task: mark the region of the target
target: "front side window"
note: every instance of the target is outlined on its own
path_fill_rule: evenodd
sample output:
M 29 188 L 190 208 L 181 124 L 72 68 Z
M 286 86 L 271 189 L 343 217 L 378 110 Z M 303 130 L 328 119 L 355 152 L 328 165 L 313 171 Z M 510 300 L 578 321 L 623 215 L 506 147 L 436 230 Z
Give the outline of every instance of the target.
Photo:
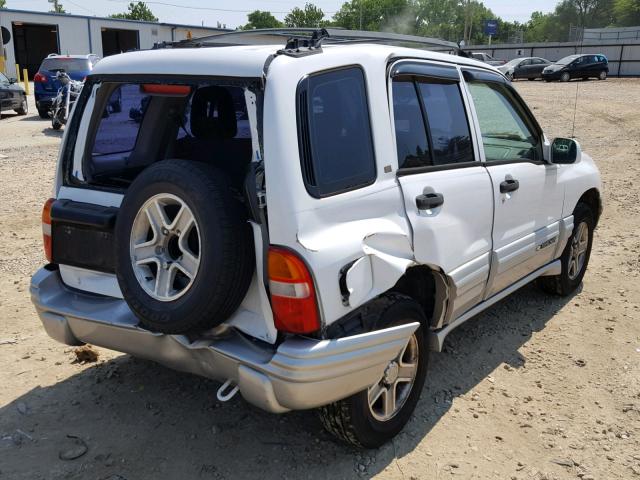
M 527 124 L 525 115 L 503 85 L 496 83 L 486 83 L 474 81 L 469 83 L 469 88 L 475 105 L 483 142 L 486 162 L 503 161 L 532 160 L 541 160 L 542 156 L 540 143 L 532 128 Z
M 376 177 L 375 161 L 364 75 L 360 68 L 354 67 L 327 72 L 311 76 L 302 81 L 298 93 L 298 124 L 301 162 L 306 188 L 313 197 L 323 197 L 362 187 L 372 183 Z

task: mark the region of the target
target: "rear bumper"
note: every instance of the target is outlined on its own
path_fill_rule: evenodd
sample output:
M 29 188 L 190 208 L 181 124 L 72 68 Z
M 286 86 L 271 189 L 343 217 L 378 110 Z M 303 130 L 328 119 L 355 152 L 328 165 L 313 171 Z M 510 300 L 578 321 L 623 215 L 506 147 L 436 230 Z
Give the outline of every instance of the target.
M 167 335 L 148 331 L 138 326 L 137 319 L 123 300 L 73 291 L 64 286 L 57 270 L 50 270 L 42 268 L 33 276 L 30 289 L 32 301 L 49 336 L 66 345 L 79 345 L 89 343 L 155 361 L 177 370 L 189 372 L 220 381 L 232 380 L 247 401 L 265 410 L 276 413 L 317 407 L 331 403 L 363 390 L 380 379 L 388 362 L 396 356 L 419 325 L 414 323 L 335 340 L 317 340 L 298 337 L 287 339 L 276 348 L 255 342 L 233 329 L 228 329 L 222 336 L 194 340 L 182 335 Z

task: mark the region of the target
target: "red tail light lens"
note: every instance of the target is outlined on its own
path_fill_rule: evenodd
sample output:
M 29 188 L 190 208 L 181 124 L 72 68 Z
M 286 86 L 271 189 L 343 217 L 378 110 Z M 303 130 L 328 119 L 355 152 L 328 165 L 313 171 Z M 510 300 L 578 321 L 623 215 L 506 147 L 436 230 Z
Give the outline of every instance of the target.
M 34 75 L 33 81 L 37 83 L 47 83 L 48 81 L 47 77 L 39 72 Z
M 270 294 L 276 328 L 281 331 L 301 334 L 314 332 L 320 329 L 320 325 L 313 279 L 305 263 L 292 251 L 279 247 L 272 246 L 269 250 L 268 262 Z
M 48 262 L 52 262 L 52 240 L 51 217 L 51 207 L 55 199 L 51 198 L 45 202 L 42 213 L 42 220 L 43 240 L 45 256 Z

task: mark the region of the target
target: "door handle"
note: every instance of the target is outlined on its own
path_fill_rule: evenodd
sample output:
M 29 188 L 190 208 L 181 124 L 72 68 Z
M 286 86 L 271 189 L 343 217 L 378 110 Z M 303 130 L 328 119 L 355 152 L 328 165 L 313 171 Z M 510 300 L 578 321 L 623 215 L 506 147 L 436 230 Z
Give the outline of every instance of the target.
M 444 201 L 444 196 L 440 193 L 427 193 L 416 196 L 416 205 L 419 210 L 427 210 L 435 208 L 443 205 Z
M 507 179 L 500 183 L 500 192 L 503 193 L 507 193 L 515 191 L 519 189 L 519 181 L 514 179 Z

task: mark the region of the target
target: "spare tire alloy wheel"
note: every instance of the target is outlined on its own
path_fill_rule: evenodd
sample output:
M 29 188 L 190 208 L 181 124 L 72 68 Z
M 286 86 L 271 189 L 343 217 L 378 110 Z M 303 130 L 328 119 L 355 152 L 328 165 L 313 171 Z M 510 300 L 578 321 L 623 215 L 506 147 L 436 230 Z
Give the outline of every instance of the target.
M 163 302 L 173 301 L 185 294 L 191 287 L 199 269 L 201 244 L 198 226 L 193 214 L 187 204 L 176 195 L 161 192 L 145 202 L 135 217 L 131 231 L 130 252 L 132 267 L 139 284 L 150 297 Z M 171 212 L 175 215 L 171 219 L 167 212 Z
M 255 258 L 253 236 L 245 208 L 231 188 L 231 182 L 225 172 L 205 163 L 182 160 L 163 160 L 148 167 L 140 173 L 129 187 L 118 212 L 115 229 L 116 259 L 116 276 L 124 299 L 145 328 L 162 333 L 179 334 L 215 327 L 229 318 L 239 307 L 249 288 L 255 268 Z

